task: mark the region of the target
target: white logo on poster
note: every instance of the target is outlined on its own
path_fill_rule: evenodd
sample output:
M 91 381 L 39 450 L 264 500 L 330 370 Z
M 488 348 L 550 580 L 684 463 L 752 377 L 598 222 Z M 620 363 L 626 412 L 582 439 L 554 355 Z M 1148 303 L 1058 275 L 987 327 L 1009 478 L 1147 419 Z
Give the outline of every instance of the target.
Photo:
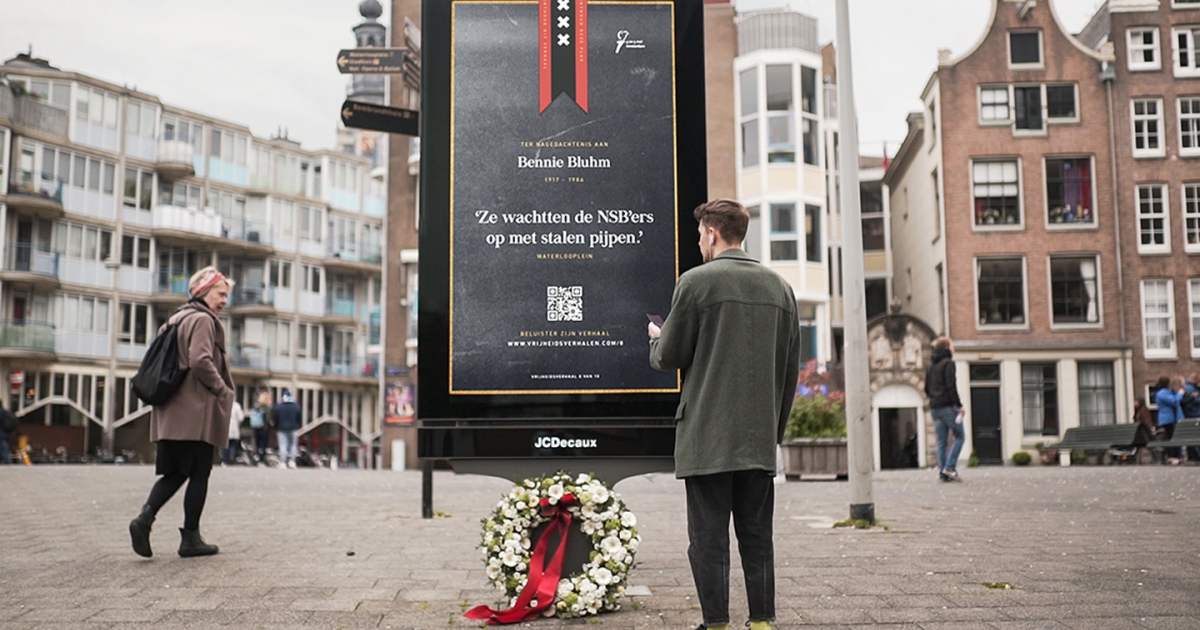
M 629 39 L 630 32 L 626 30 L 620 30 L 617 34 L 616 48 L 615 53 L 619 54 L 623 48 L 632 49 L 645 49 L 645 44 L 643 40 L 633 40 Z

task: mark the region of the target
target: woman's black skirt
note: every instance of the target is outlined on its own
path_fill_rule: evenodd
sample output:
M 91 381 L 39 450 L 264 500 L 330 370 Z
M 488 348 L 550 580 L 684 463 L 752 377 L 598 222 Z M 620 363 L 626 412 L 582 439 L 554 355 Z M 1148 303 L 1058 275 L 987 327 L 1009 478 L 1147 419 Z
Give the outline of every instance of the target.
M 215 447 L 207 442 L 198 441 L 160 440 L 157 444 L 156 474 L 166 476 L 207 477 L 213 466 Z

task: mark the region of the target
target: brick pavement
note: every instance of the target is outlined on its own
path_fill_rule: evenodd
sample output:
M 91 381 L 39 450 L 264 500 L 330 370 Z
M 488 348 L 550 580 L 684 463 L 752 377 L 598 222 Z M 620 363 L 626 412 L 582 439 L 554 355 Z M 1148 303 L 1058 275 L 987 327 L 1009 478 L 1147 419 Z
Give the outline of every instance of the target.
M 495 478 L 435 473 L 435 520 L 420 519 L 420 473 L 236 468 L 214 470 L 202 531 L 222 552 L 211 558 L 180 559 L 176 554 L 182 497 L 178 496 L 160 513 L 152 538 L 156 557 L 145 561 L 131 552 L 126 528 L 154 479 L 150 466 L 64 466 L 0 467 L 0 629 L 193 628 L 448 628 L 481 626 L 460 616 L 467 606 L 495 602 L 497 592 L 487 585 L 476 549 L 480 521 L 510 484 Z M 791 482 L 777 486 L 778 627 L 814 630 L 874 627 L 901 630 L 1200 628 L 1200 467 L 990 468 L 966 470 L 964 484 L 942 484 L 930 471 L 893 471 L 875 474 L 874 495 L 878 516 L 889 529 L 855 530 L 828 527 L 848 514 L 849 490 L 845 482 Z M 627 479 L 616 488 L 638 516 L 643 542 L 630 582 L 651 594 L 629 598 L 623 610 L 584 620 L 541 620 L 522 626 L 546 628 L 595 626 L 617 629 L 692 629 L 700 620 L 687 567 L 682 484 L 665 474 Z M 745 604 L 739 572 L 735 567 L 732 606 L 734 628 L 745 622 Z

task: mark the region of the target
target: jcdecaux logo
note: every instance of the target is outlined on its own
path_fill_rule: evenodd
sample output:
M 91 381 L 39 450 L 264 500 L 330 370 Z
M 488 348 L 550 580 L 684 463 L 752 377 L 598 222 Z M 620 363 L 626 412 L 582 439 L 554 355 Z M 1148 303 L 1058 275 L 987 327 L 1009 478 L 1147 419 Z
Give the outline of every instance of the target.
M 556 437 L 543 436 L 536 439 L 534 443 L 534 448 L 597 448 L 597 439 L 567 439 Z

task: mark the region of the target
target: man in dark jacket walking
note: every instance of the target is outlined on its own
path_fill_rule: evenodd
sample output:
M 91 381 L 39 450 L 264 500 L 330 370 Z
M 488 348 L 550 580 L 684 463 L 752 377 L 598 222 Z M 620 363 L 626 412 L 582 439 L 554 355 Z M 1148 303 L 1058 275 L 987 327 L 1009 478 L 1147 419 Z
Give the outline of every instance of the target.
M 297 440 L 296 434 L 302 425 L 302 408 L 295 401 L 289 389 L 284 389 L 281 398 L 281 402 L 275 406 L 271 413 L 271 417 L 277 432 L 280 462 L 279 467 L 296 468 Z
M 934 340 L 932 361 L 926 373 L 925 390 L 928 397 L 935 426 L 936 436 L 937 461 L 941 482 L 961 481 L 956 469 L 957 462 L 965 440 L 963 421 L 964 417 L 962 405 L 956 388 L 956 368 L 953 359 L 953 341 L 949 338 L 944 336 Z M 947 453 L 947 439 L 952 432 L 955 440 Z

